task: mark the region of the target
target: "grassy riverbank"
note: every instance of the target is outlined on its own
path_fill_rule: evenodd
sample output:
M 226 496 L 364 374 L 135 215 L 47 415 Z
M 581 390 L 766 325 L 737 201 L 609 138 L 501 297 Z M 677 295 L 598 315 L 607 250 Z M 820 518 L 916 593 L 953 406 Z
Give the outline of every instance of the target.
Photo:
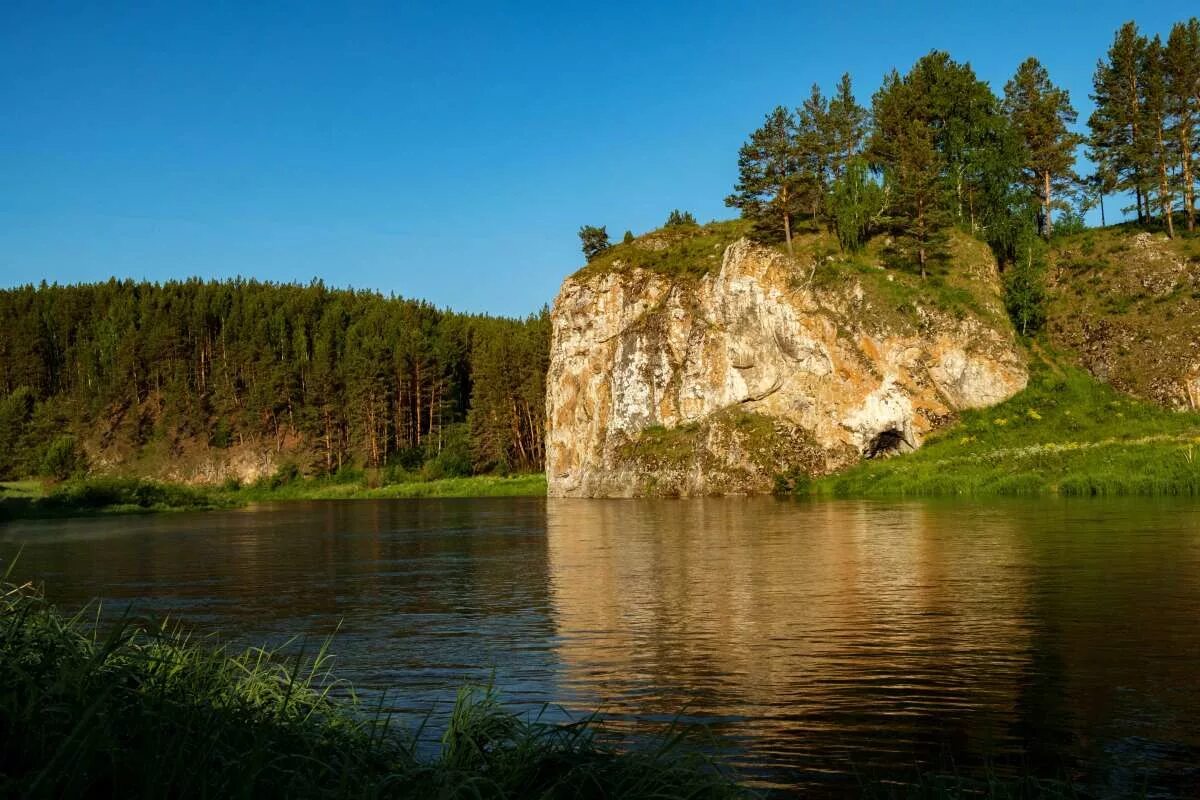
M 163 627 L 146 628 L 128 624 L 100 633 L 82 616 L 64 617 L 29 587 L 0 586 L 0 665 L 6 677 L 0 688 L 0 795 L 33 797 L 334 797 L 445 798 L 592 797 L 725 798 L 743 795 L 727 773 L 682 747 L 678 736 L 632 752 L 617 751 L 596 741 L 590 721 L 558 726 L 506 712 L 491 692 L 469 689 L 461 691 L 438 755 L 419 758 L 411 736 L 358 702 L 328 671 L 329 658 L 322 649 L 313 659 L 284 659 L 258 648 L 235 654 Z
M 1044 363 L 1035 366 L 1028 388 L 999 406 L 964 413 L 958 423 L 930 438 L 918 451 L 888 459 L 865 462 L 845 472 L 819 479 L 799 491 L 818 496 L 861 497 L 871 496 L 1122 495 L 1200 495 L 1200 414 L 1174 412 L 1123 395 L 1078 370 Z
M 100 478 L 75 480 L 56 485 L 44 484 L 38 481 L 7 482 L 0 485 L 0 520 L 65 517 L 110 514 L 206 510 L 237 507 L 254 502 L 325 499 L 471 498 L 489 497 L 544 496 L 547 490 L 544 474 L 525 474 L 513 476 L 487 475 L 394 483 L 372 487 L 363 477 L 314 479 L 268 480 L 244 486 L 189 486 L 128 478 Z
M 403 481 L 374 486 L 364 477 L 357 475 L 348 480 L 336 476 L 331 478 L 299 479 L 279 484 L 269 481 L 249 485 L 227 492 L 228 496 L 243 501 L 331 499 L 377 499 L 433 497 L 442 498 L 465 498 L 531 496 L 544 496 L 546 492 L 546 479 L 542 472 L 509 476 L 482 475 L 424 480 Z

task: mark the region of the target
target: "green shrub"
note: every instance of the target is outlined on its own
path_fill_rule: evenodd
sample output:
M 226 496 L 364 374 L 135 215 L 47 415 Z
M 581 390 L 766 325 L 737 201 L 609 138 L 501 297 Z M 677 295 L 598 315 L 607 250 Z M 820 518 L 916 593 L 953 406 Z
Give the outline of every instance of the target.
M 42 474 L 58 480 L 65 480 L 86 470 L 86 457 L 73 435 L 60 435 L 53 440 L 47 449 L 41 461 L 40 470 Z

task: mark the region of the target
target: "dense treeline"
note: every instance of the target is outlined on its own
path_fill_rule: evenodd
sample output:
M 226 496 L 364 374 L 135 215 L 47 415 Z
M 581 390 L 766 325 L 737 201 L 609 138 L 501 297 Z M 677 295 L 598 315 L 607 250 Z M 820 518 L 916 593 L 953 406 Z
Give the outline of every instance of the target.
M 228 448 L 247 444 L 295 458 L 300 471 L 329 474 L 347 466 L 429 468 L 440 474 L 541 469 L 543 445 L 544 381 L 549 345 L 548 312 L 520 320 L 454 314 L 422 303 L 365 292 L 251 281 L 142 283 L 115 280 L 95 285 L 23 287 L 0 292 L 0 475 L 71 474 L 85 464 L 85 451 L 106 461 L 129 459 L 156 441 L 170 458 L 193 448 Z

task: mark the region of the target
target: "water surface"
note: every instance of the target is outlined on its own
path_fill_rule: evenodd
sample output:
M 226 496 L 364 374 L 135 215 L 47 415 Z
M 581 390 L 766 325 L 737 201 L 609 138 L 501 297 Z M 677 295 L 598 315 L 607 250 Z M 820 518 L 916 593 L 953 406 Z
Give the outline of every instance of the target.
M 108 613 L 164 614 L 241 643 L 282 642 L 298 634 L 318 639 L 335 631 L 339 673 L 363 688 L 387 691 L 388 704 L 403 714 L 422 716 L 467 680 L 494 680 L 509 703 L 525 709 L 551 702 L 573 712 L 602 708 L 614 728 L 637 735 L 675 716 L 708 725 L 720 747 L 759 785 L 839 791 L 864 772 L 905 776 L 917 765 L 1070 775 L 1108 796 L 1200 797 L 1200 504 L 1162 501 L 1048 501 L 977 504 L 832 502 L 812 504 L 762 498 L 648 501 L 523 499 L 299 502 L 242 511 L 12 523 L 0 528 L 0 553 L 6 560 L 21 548 L 16 574 L 43 582 L 51 599 L 70 608 L 100 597 Z

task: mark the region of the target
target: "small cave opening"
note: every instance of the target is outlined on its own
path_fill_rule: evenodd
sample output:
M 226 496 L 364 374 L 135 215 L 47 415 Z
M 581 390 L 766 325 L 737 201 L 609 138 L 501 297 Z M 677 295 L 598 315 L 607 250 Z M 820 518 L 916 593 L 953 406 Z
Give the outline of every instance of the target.
M 913 449 L 903 431 L 895 428 L 890 428 L 879 432 L 869 441 L 863 452 L 864 457 L 868 459 L 883 458 Z

